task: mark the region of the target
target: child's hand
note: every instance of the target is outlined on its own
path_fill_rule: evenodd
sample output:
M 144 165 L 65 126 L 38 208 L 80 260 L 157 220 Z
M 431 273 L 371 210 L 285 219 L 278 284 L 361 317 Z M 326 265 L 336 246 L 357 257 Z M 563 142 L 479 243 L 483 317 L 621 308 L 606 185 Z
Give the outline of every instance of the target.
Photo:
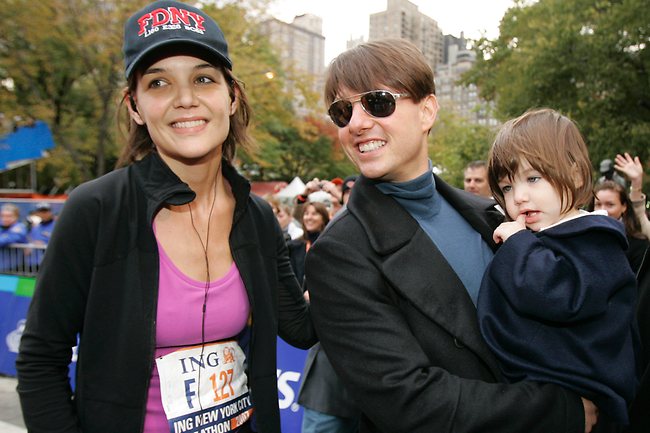
M 512 235 L 522 230 L 526 230 L 525 221 L 525 215 L 521 213 L 515 221 L 509 222 L 505 222 L 499 225 L 493 234 L 493 239 L 497 244 L 505 241 Z

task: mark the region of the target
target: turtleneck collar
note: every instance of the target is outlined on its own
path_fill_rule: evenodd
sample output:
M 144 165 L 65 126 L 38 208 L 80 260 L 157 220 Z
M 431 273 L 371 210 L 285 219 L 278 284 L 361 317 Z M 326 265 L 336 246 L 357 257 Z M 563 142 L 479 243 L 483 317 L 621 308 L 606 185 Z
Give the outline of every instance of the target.
M 411 180 L 404 182 L 380 182 L 375 185 L 382 193 L 393 197 L 404 206 L 414 209 L 410 207 L 414 205 L 417 209 L 417 213 L 423 216 L 421 212 L 430 216 L 437 214 L 440 210 L 440 200 L 436 200 L 437 196 L 435 186 L 435 182 L 432 171 L 432 164 L 430 160 L 428 162 L 428 170 L 419 176 Z

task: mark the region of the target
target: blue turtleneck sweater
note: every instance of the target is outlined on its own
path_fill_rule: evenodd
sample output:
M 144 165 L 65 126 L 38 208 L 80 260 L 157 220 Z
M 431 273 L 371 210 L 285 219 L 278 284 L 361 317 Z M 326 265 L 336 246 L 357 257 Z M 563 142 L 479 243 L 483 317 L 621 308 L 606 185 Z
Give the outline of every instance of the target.
M 377 188 L 385 194 L 393 197 L 419 224 L 428 235 L 446 259 L 466 288 L 472 300 L 476 306 L 483 274 L 493 255 L 491 250 L 481 237 L 459 213 L 436 191 L 434 179 L 431 170 L 431 162 L 429 170 L 420 176 L 410 181 L 399 183 L 385 182 L 377 184 Z

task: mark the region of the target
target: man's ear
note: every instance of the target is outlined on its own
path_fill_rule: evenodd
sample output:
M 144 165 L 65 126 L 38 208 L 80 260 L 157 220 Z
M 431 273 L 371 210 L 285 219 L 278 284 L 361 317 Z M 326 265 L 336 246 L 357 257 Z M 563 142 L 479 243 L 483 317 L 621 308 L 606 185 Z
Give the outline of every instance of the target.
M 130 117 L 139 125 L 143 126 L 145 123 L 138 111 L 137 106 L 136 100 L 130 92 L 126 92 L 124 97 L 127 101 L 126 105 L 128 109 Z
M 421 117 L 424 131 L 430 131 L 436 119 L 439 106 L 438 105 L 437 99 L 434 94 L 429 94 L 424 98 L 420 101 L 421 111 Z

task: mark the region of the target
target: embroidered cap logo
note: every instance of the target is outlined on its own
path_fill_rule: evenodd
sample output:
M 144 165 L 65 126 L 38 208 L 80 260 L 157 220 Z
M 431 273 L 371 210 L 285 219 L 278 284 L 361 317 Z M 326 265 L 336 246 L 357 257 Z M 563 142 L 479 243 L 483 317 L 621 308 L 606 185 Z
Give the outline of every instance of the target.
M 202 34 L 206 31 L 203 25 L 205 18 L 199 14 L 185 9 L 181 9 L 174 7 L 159 8 L 145 14 L 138 19 L 139 29 L 138 36 L 142 36 L 146 37 L 161 30 L 178 30 L 182 28 L 188 31 L 192 31 Z

